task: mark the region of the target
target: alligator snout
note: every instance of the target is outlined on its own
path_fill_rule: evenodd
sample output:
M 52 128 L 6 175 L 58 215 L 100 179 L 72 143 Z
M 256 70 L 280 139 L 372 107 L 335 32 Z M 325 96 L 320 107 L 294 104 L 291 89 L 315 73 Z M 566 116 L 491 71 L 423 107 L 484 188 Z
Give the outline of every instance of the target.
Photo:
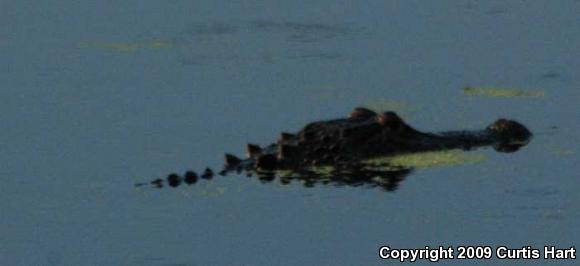
M 503 119 L 499 119 L 492 123 L 486 129 L 491 131 L 498 136 L 501 140 L 506 141 L 525 141 L 531 138 L 532 134 L 525 126 L 518 122 L 513 120 Z
M 532 134 L 525 126 L 518 122 L 513 120 L 503 119 L 498 119 L 493 123 L 489 125 L 486 129 L 496 136 L 499 141 L 493 146 L 496 151 L 503 152 L 514 152 L 523 146 L 527 144 L 532 136 Z

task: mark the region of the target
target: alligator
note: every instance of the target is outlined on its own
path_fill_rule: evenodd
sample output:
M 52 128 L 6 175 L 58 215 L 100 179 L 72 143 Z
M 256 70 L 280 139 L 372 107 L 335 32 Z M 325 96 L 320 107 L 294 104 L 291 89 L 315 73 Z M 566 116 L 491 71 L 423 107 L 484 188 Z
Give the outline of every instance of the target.
M 385 170 L 374 170 L 367 168 L 364 162 L 370 159 L 401 154 L 455 149 L 470 150 L 480 147 L 492 146 L 497 152 L 514 152 L 529 143 L 532 133 L 523 125 L 513 120 L 499 119 L 482 130 L 472 131 L 448 131 L 436 133 L 421 132 L 408 125 L 399 115 L 391 111 L 379 113 L 363 107 L 357 107 L 345 118 L 310 123 L 295 134 L 282 133 L 276 142 L 264 147 L 249 143 L 246 148 L 247 157 L 243 159 L 231 154 L 225 154 L 225 167 L 218 173 L 223 176 L 233 172 L 245 172 L 250 176 L 256 174 L 262 181 L 271 181 L 277 172 L 293 173 L 281 179 L 282 184 L 294 179 L 302 179 L 305 186 L 311 186 L 318 182 L 339 185 L 360 185 L 379 186 L 390 191 L 396 189 L 398 184 L 413 169 L 392 166 Z M 197 182 L 198 176 L 194 171 L 187 171 L 184 176 L 173 173 L 168 176 L 165 182 L 170 186 L 175 187 L 182 183 L 191 184 Z M 207 167 L 200 178 L 211 179 L 214 175 L 214 171 Z M 156 179 L 150 183 L 158 187 L 163 187 L 164 179 Z M 327 166 L 331 167 L 330 172 L 321 173 L 315 169 Z

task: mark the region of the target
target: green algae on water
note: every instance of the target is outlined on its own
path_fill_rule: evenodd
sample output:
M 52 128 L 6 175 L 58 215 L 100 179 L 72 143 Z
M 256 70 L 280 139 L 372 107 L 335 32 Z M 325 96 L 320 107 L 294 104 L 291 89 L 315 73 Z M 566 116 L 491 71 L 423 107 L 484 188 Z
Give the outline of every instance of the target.
M 546 94 L 542 91 L 525 91 L 516 89 L 496 88 L 482 88 L 470 87 L 466 87 L 462 89 L 464 94 L 470 96 L 483 96 L 487 97 L 508 98 L 524 97 L 537 98 L 542 97 Z
M 404 154 L 387 157 L 383 157 L 366 160 L 364 163 L 368 165 L 367 168 L 378 170 L 394 170 L 402 168 L 427 168 L 458 165 L 481 162 L 487 159 L 485 156 L 480 154 L 471 154 L 458 150 L 449 150 L 447 151 L 440 151 L 416 153 Z

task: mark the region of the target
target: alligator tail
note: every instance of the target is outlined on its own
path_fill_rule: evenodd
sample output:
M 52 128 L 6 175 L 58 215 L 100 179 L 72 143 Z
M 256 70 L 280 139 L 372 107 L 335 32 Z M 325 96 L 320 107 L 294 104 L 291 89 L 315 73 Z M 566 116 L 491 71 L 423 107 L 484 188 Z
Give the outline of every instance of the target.
M 150 186 L 157 188 L 162 188 L 166 185 L 170 187 L 177 187 L 184 183 L 188 185 L 192 185 L 196 183 L 200 179 L 204 179 L 208 180 L 213 178 L 215 174 L 213 170 L 208 167 L 199 175 L 195 172 L 191 170 L 186 171 L 182 176 L 176 173 L 172 173 L 168 175 L 164 178 L 158 178 L 150 182 L 146 183 L 139 183 L 135 184 L 135 187 Z
M 157 188 L 162 188 L 166 186 L 173 187 L 177 187 L 183 184 L 192 185 L 198 182 L 199 179 L 203 179 L 208 180 L 212 179 L 215 175 L 214 171 L 208 167 L 200 174 L 196 173 L 195 171 L 189 170 L 182 175 L 175 173 L 171 173 L 164 178 L 158 178 L 152 181 L 145 183 L 139 183 L 135 184 L 135 187 L 150 186 Z M 244 165 L 251 163 L 252 158 L 245 159 L 241 159 L 234 155 L 225 153 L 225 164 L 223 169 L 217 174 L 224 176 L 231 172 L 241 172 Z M 252 150 L 252 154 L 261 152 L 258 145 L 250 145 L 247 147 Z

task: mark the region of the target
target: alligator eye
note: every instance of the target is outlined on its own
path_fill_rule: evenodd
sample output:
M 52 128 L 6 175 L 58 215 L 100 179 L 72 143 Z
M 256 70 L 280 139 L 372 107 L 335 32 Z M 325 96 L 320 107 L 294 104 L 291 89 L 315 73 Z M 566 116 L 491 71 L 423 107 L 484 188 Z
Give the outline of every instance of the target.
M 402 127 L 404 123 L 402 120 L 396 113 L 392 112 L 385 112 L 376 116 L 376 121 L 381 125 L 390 129 L 396 130 L 401 128 Z
M 349 118 L 358 119 L 364 119 L 372 117 L 378 114 L 375 113 L 375 112 L 369 109 L 362 107 L 357 107 L 349 114 Z

